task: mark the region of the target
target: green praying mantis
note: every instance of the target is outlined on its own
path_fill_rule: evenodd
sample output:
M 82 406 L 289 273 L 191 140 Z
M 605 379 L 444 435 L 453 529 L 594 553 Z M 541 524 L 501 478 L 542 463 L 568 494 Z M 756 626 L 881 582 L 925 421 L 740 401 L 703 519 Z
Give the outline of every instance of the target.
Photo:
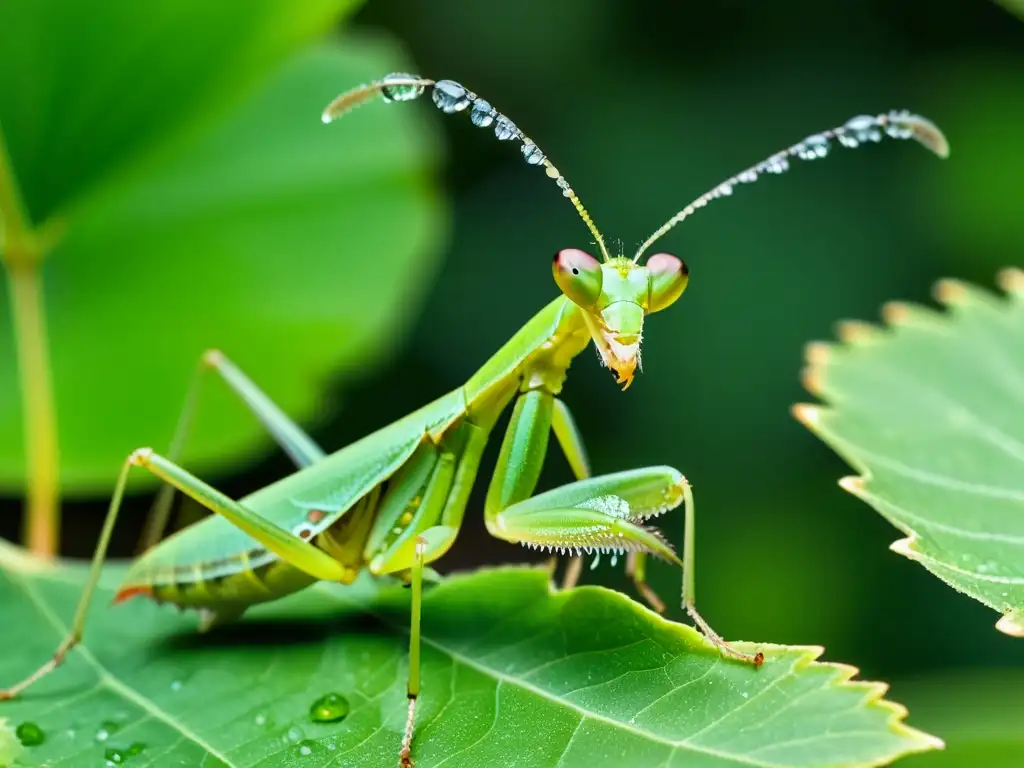
M 204 353 L 168 457 L 143 447 L 131 453 L 123 464 L 71 629 L 50 660 L 22 681 L 0 692 L 0 699 L 13 698 L 57 667 L 80 639 L 131 468 L 144 468 L 165 483 L 155 507 L 154 542 L 160 535 L 175 488 L 216 514 L 165 538 L 133 562 L 115 601 L 139 595 L 200 611 L 200 630 L 238 618 L 249 606 L 288 595 L 321 580 L 351 584 L 363 568 L 376 576 L 395 575 L 411 586 L 411 620 L 406 727 L 399 750 L 399 766 L 411 766 L 416 703 L 420 690 L 420 624 L 424 570 L 448 551 L 457 538 L 484 449 L 501 414 L 514 405 L 488 488 L 483 510 L 487 531 L 499 539 L 572 557 L 563 586 L 575 584 L 583 553 L 625 555 L 627 571 L 640 594 L 659 612 L 665 607 L 645 582 L 646 558 L 654 555 L 683 569 L 682 605 L 703 634 L 728 657 L 759 667 L 764 656 L 743 653 L 723 640 L 696 611 L 694 572 L 694 502 L 689 483 L 677 469 L 661 465 L 592 477 L 583 438 L 560 394 L 571 362 L 591 344 L 625 390 L 639 367 L 644 318 L 672 306 L 688 287 L 688 269 L 683 261 L 664 252 L 639 260 L 656 241 L 698 209 L 765 174 L 782 174 L 793 160 L 824 158 L 834 143 L 848 148 L 889 137 L 916 140 L 944 158 L 949 144 L 934 123 L 908 112 L 856 117 L 840 127 L 814 135 L 727 179 L 679 211 L 642 243 L 632 258 L 612 255 L 576 193 L 537 145 L 487 102 L 452 80 L 434 81 L 399 72 L 341 94 L 322 114 L 326 123 L 379 95 L 387 102 L 413 101 L 430 89 L 434 104 L 444 113 L 468 112 L 473 125 L 492 129 L 499 140 L 518 142 L 526 163 L 544 167 L 587 226 L 603 261 L 576 249 L 561 250 L 553 259 L 553 275 L 561 294 L 526 322 L 466 383 L 403 418 L 329 455 L 293 422 L 234 364 L 218 350 Z M 228 497 L 175 463 L 204 371 L 214 371 L 248 407 L 299 468 L 296 472 L 238 500 Z M 551 432 L 572 469 L 577 481 L 534 495 Z M 683 504 L 684 536 L 682 557 L 647 521 Z

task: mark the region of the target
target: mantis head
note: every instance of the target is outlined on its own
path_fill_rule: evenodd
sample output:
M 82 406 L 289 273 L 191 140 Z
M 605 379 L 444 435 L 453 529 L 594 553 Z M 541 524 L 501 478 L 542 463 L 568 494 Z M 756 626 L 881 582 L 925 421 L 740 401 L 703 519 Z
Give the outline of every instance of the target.
M 671 305 L 682 295 L 688 285 L 688 268 L 682 260 L 666 253 L 653 254 L 643 266 L 625 257 L 614 258 L 602 263 L 582 250 L 564 249 L 555 255 L 553 263 L 554 278 L 563 294 L 583 310 L 587 325 L 604 365 L 612 370 L 623 389 L 628 388 L 640 363 L 640 351 L 644 318 Z

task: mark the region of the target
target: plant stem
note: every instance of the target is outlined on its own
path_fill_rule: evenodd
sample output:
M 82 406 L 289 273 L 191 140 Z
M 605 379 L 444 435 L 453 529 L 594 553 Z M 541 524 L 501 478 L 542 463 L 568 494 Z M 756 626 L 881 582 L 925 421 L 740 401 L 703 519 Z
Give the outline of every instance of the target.
M 40 270 L 44 249 L 32 229 L 22 204 L 3 136 L 0 130 L 0 221 L 3 225 L 3 259 L 7 272 L 19 369 L 27 468 L 27 489 L 23 533 L 24 540 L 31 552 L 39 556 L 52 557 L 57 553 L 59 530 L 59 477 L 56 421 Z

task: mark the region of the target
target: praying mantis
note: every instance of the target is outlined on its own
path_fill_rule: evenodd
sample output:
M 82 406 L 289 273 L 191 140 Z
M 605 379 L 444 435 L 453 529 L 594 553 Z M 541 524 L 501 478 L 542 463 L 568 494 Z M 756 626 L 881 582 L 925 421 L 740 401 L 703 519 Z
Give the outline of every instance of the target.
M 675 304 L 688 286 L 689 270 L 681 259 L 662 252 L 639 261 L 655 242 L 701 207 L 764 175 L 786 172 L 792 159 L 810 160 L 826 156 L 833 144 L 852 147 L 889 137 L 916 140 L 943 158 L 949 154 L 946 139 L 931 121 L 905 111 L 853 118 L 842 126 L 813 135 L 718 184 L 671 217 L 640 245 L 633 257 L 613 256 L 578 195 L 535 143 L 490 104 L 456 82 L 396 73 L 341 94 L 322 113 L 327 123 L 379 95 L 386 102 L 413 101 L 430 89 L 434 104 L 445 114 L 468 112 L 473 125 L 492 129 L 498 140 L 518 142 L 526 163 L 544 168 L 585 223 L 603 260 L 575 248 L 558 251 L 551 266 L 560 295 L 540 310 L 462 385 L 405 417 L 333 453 L 327 455 L 243 371 L 218 350 L 204 353 L 174 440 L 166 458 L 147 447 L 134 450 L 123 463 L 71 630 L 49 661 L 19 683 L 0 692 L 0 699 L 11 699 L 57 667 L 79 642 L 131 469 L 144 468 L 165 483 L 156 505 L 158 537 L 175 488 L 216 514 L 165 538 L 134 561 L 115 601 L 141 596 L 200 611 L 200 631 L 240 617 L 249 606 L 288 595 L 321 580 L 350 584 L 364 568 L 375 576 L 394 575 L 411 586 L 411 621 L 406 725 L 398 753 L 400 766 L 411 767 L 416 702 L 420 692 L 420 629 L 424 573 L 456 540 L 487 443 L 501 415 L 511 404 L 512 413 L 488 487 L 483 512 L 487 532 L 500 539 L 573 557 L 563 587 L 576 583 L 582 553 L 626 555 L 627 571 L 638 591 L 656 611 L 665 606 L 645 582 L 646 558 L 655 556 L 683 569 L 682 605 L 693 621 L 724 656 L 759 667 L 764 655 L 744 653 L 725 642 L 696 611 L 694 568 L 694 499 L 688 480 L 672 466 L 654 466 L 592 477 L 583 438 L 561 394 L 571 362 L 593 342 L 600 360 L 627 389 L 639 368 L 644 319 Z M 175 460 L 192 417 L 195 392 L 209 370 L 217 373 L 297 465 L 297 471 L 242 498 L 230 498 L 180 466 Z M 552 432 L 577 480 L 535 495 Z M 682 556 L 647 521 L 683 504 L 684 534 Z

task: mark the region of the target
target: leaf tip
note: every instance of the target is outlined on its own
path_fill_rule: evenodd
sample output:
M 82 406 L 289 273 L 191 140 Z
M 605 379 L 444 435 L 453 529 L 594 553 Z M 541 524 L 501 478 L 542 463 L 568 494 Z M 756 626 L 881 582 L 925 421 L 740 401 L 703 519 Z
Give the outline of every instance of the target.
M 813 366 L 820 366 L 826 364 L 830 353 L 830 344 L 822 341 L 813 341 L 805 344 L 805 359 L 807 363 Z
M 864 490 L 864 481 L 863 477 L 850 475 L 852 476 L 845 476 L 838 481 L 839 486 L 844 490 L 856 496 L 860 496 Z
M 934 286 L 933 293 L 936 299 L 941 303 L 948 306 L 954 306 L 962 303 L 968 297 L 969 293 L 967 286 L 961 281 L 949 278 L 945 278 L 938 281 Z
M 999 271 L 997 275 L 997 283 L 1002 290 L 1009 294 L 1024 294 L 1024 271 L 1016 267 L 1009 267 Z
M 876 326 L 866 322 L 858 320 L 841 320 L 836 325 L 836 332 L 839 339 L 844 342 L 850 344 L 862 344 L 876 339 L 882 333 L 881 329 Z
M 995 626 L 997 630 L 1009 636 L 1017 638 L 1024 638 L 1024 612 L 1012 612 L 1003 616 L 997 621 Z
M 887 324 L 895 326 L 906 323 L 912 314 L 912 310 L 907 303 L 899 301 L 889 301 L 884 304 L 881 309 L 881 315 L 883 319 Z
M 892 542 L 889 548 L 892 552 L 899 554 L 911 560 L 919 560 L 919 554 L 914 547 L 914 537 L 906 537 Z
M 823 409 L 820 406 L 806 403 L 798 403 L 791 406 L 791 412 L 794 417 L 808 428 L 813 430 L 820 422 L 821 413 Z

